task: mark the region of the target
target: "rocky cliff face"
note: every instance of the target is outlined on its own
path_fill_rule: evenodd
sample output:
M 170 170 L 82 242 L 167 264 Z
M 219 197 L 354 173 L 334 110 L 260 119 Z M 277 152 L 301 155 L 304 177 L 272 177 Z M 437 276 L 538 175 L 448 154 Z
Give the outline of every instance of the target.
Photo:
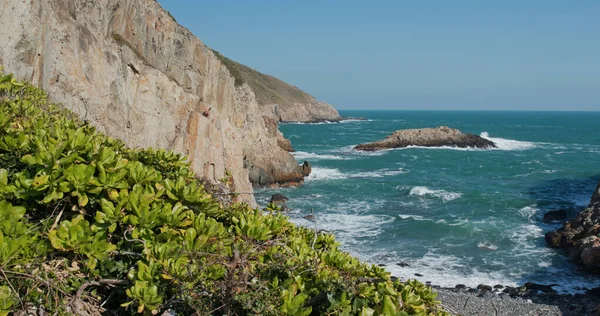
M 583 211 L 573 220 L 566 222 L 563 227 L 555 231 L 547 233 L 545 237 L 546 241 L 551 247 L 564 249 L 569 257 L 577 261 L 580 261 L 587 270 L 596 273 L 600 273 L 600 182 L 593 195 L 588 207 Z
M 61 103 L 104 132 L 121 139 L 131 146 L 164 148 L 187 154 L 196 172 L 213 181 L 231 173 L 233 191 L 240 192 L 243 199 L 254 204 L 250 174 L 263 174 L 254 182 L 264 184 L 302 180 L 302 170 L 286 149 L 282 149 L 278 144 L 286 144 L 283 136 L 277 129 L 277 117 L 261 108 L 251 87 L 244 83 L 236 85 L 234 77 L 215 54 L 189 31 L 175 22 L 172 17 L 153 0 L 0 0 L 0 15 L 3 21 L 11 21 L 0 28 L 0 65 L 4 65 L 5 72 L 12 73 L 45 89 L 53 101 Z M 213 108 L 208 116 L 201 115 L 209 107 Z
M 215 51 L 216 55 L 231 72 L 235 79 L 236 85 L 247 84 L 255 91 L 258 104 L 266 115 L 275 117 L 280 122 L 307 122 L 338 121 L 342 119 L 338 112 L 331 105 L 317 100 L 312 96 L 297 87 L 288 84 L 279 79 L 269 75 L 263 74 L 247 66 L 238 63 Z

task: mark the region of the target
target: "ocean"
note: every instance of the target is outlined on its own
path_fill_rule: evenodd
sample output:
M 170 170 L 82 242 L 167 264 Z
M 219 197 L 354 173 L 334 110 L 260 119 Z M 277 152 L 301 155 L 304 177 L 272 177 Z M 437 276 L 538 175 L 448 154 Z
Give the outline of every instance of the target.
M 556 291 L 576 294 L 584 289 L 600 286 L 600 277 L 586 273 L 559 251 L 546 247 L 544 233 L 561 227 L 562 223 L 544 223 L 541 218 L 546 211 L 566 208 L 570 219 L 587 206 L 600 177 L 600 112 L 515 112 L 493 111 L 341 111 L 342 116 L 366 118 L 335 123 L 305 124 L 281 124 L 280 129 L 292 142 L 298 162 L 309 161 L 313 171 L 298 188 L 259 189 L 256 193 L 257 202 L 264 207 L 272 194 L 279 193 L 290 198 L 288 205 L 292 210 L 287 213 L 294 224 L 315 227 L 314 223 L 303 218 L 314 210 L 317 227 L 335 234 L 343 249 L 366 262 L 383 265 L 395 276 L 450 287 L 459 284 L 475 287 L 479 284 L 515 286 L 529 281 L 546 284 L 557 284 Z M 498 149 L 421 148 L 415 147 L 374 152 L 359 152 L 352 149 L 356 144 L 382 139 L 397 129 L 435 127 L 441 124 L 490 139 L 498 145 Z

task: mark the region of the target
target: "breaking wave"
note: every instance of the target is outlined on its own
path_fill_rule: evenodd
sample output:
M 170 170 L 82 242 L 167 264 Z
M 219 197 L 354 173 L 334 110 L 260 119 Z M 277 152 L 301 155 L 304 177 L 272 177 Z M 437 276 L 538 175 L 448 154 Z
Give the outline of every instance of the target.
M 410 189 L 409 195 L 414 196 L 431 196 L 436 197 L 441 199 L 445 202 L 454 200 L 460 198 L 462 195 L 462 193 L 449 192 L 444 190 L 432 190 L 424 186 L 417 186 Z
M 532 142 L 514 140 L 499 138 L 490 137 L 488 132 L 483 131 L 480 135 L 481 137 L 491 141 L 495 143 L 499 150 L 525 150 L 535 148 L 536 144 Z

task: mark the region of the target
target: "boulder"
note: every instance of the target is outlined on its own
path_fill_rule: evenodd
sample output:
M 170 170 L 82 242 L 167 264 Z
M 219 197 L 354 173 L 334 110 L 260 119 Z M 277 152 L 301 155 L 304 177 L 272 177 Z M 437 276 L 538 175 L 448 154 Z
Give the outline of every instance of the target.
M 546 233 L 545 240 L 550 247 L 564 249 L 567 255 L 577 261 L 581 262 L 586 270 L 595 273 L 600 273 L 600 233 L 600 182 L 593 195 L 588 207 L 584 210 L 574 219 L 566 222 L 560 229 Z
M 304 161 L 304 163 L 302 165 L 302 173 L 306 178 L 312 171 L 312 169 L 308 161 Z
M 303 218 L 309 221 L 315 222 L 315 218 L 314 215 L 310 214 L 303 216 Z
M 528 282 L 524 284 L 524 287 L 528 290 L 533 290 L 540 291 L 546 293 L 556 293 L 556 292 L 552 287 L 557 285 L 555 284 L 547 285 L 539 284 L 531 282 Z
M 279 194 L 275 194 L 271 196 L 270 203 L 282 206 L 287 204 L 287 202 L 289 199 L 289 198 L 283 195 Z
M 481 148 L 485 149 L 498 147 L 492 141 L 476 135 L 462 132 L 456 129 L 453 129 L 446 126 L 440 126 L 435 128 L 411 129 L 399 130 L 386 137 L 386 139 L 370 143 L 360 144 L 355 147 L 356 150 L 373 151 L 395 148 L 401 148 L 410 146 L 439 147 L 444 146 L 465 148 L 469 147 L 476 148 Z
M 543 219 L 544 222 L 559 221 L 565 220 L 567 216 L 567 212 L 564 210 L 552 210 L 554 211 L 549 211 L 544 214 Z

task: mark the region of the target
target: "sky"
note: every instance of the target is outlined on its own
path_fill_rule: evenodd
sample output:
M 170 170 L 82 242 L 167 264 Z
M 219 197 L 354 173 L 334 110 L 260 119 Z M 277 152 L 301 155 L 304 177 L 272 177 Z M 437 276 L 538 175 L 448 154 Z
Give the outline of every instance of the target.
M 600 111 L 600 1 L 594 0 L 505 0 L 501 1 L 457 0 L 390 1 L 276 0 L 158 0 L 174 17 L 209 46 L 232 59 L 292 84 L 339 109 L 456 110 L 577 110 Z

